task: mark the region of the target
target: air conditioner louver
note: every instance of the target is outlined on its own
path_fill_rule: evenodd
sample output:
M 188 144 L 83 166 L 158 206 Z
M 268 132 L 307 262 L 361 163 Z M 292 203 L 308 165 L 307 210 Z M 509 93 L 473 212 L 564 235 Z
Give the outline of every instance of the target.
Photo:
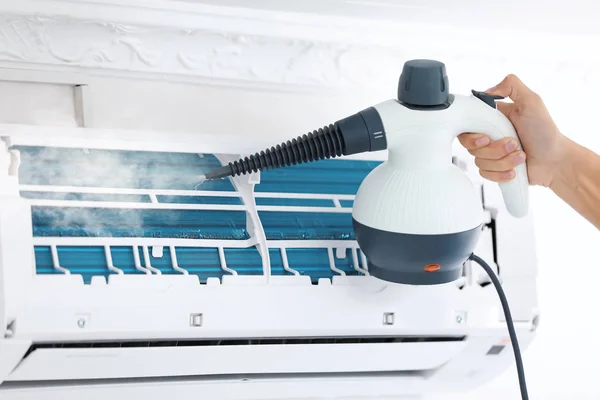
M 34 345 L 9 378 L 10 382 L 73 380 L 140 379 L 152 377 L 210 376 L 214 378 L 239 375 L 256 379 L 281 378 L 293 373 L 298 377 L 320 373 L 322 378 L 343 373 L 351 373 L 361 376 L 394 372 L 410 372 L 423 378 L 433 373 L 465 348 L 464 337 L 318 337 L 313 338 L 228 339 L 224 340 L 127 342 L 51 343 Z M 331 355 L 317 363 L 318 354 L 323 352 Z M 358 363 L 344 361 L 347 357 L 363 360 Z M 48 370 L 47 365 L 56 366 Z

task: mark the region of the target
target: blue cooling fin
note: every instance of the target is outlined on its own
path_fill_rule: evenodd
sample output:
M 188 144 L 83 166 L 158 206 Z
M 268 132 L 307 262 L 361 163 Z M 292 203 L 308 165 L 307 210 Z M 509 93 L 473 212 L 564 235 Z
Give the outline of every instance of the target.
M 32 216 L 34 236 L 135 237 L 148 237 L 236 240 L 242 240 L 250 237 L 246 229 L 246 216 L 244 211 L 171 210 L 142 210 L 86 208 L 34 207 Z
M 350 213 L 329 213 L 293 212 L 264 212 L 259 212 L 259 216 L 261 220 L 268 240 L 341 240 L 354 239 L 354 233 L 352 227 L 352 218 Z
M 21 147 L 20 181 L 22 185 L 78 186 L 106 188 L 193 190 L 236 192 L 229 179 L 201 182 L 201 175 L 221 165 L 215 156 L 194 154 Z M 196 239 L 245 240 L 251 237 L 246 228 L 246 212 L 235 210 L 195 210 L 67 207 L 45 205 L 33 207 L 33 234 L 37 237 L 189 238 Z M 270 197 L 256 197 L 260 217 L 268 240 L 354 240 L 351 213 L 267 210 L 271 206 L 334 208 L 336 204 L 330 199 L 286 199 Z M 271 193 L 354 195 L 365 176 L 380 163 L 363 161 L 326 160 L 261 173 L 261 182 L 254 191 L 266 196 Z M 60 265 L 75 274 L 81 274 L 87 284 L 94 275 L 107 277 L 114 272 L 108 271 L 104 247 L 99 245 L 81 246 L 59 245 L 57 249 Z M 195 275 L 204 283 L 210 277 L 220 278 L 228 273 L 221 266 L 217 248 L 176 247 L 177 265 Z M 286 249 L 289 267 L 301 274 L 310 276 L 315 283 L 321 278 L 330 278 L 337 274 L 330 268 L 328 252 L 325 248 L 290 248 Z M 56 193 L 23 189 L 22 196 L 31 199 L 79 201 L 93 201 L 151 203 L 150 197 L 143 194 L 102 194 Z M 242 275 L 259 275 L 263 273 L 262 258 L 255 247 L 245 248 L 223 248 L 227 267 Z M 157 194 L 156 199 L 163 204 L 206 204 L 243 206 L 241 197 L 199 196 L 186 196 Z M 134 248 L 130 246 L 110 246 L 113 265 L 128 274 L 144 274 L 135 267 Z M 50 246 L 35 246 L 37 274 L 63 273 L 54 268 Z M 163 247 L 162 257 L 150 257 L 151 265 L 165 274 L 180 274 L 172 267 L 169 247 Z M 280 250 L 272 247 L 269 251 L 272 275 L 290 275 L 284 268 Z M 352 262 L 353 258 L 348 248 L 345 259 L 334 257 L 336 268 L 350 275 L 357 274 Z M 142 247 L 138 247 L 140 265 L 145 266 Z M 352 200 L 340 200 L 341 207 L 352 207 Z
M 355 195 L 364 178 L 376 167 L 380 164 L 379 162 L 354 160 L 323 160 L 311 163 L 295 165 L 283 168 L 270 170 L 261 172 L 261 184 L 256 187 L 255 192 L 304 193 L 312 193 L 342 195 Z
M 285 193 L 348 195 L 355 195 L 362 181 L 380 163 L 376 162 L 349 160 L 323 160 L 316 162 L 286 167 L 261 172 L 261 184 L 256 186 L 255 191 L 259 193 L 271 192 Z M 328 213 L 263 211 L 259 213 L 268 240 L 354 240 L 351 213 Z M 256 205 L 275 205 L 325 207 L 336 207 L 332 200 L 314 199 L 265 199 L 259 198 Z M 340 200 L 340 204 L 344 207 L 351 207 L 352 200 Z

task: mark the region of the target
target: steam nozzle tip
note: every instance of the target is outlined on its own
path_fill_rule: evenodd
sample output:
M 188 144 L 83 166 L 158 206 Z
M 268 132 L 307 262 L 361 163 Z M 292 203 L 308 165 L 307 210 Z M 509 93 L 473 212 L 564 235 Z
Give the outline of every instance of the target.
M 205 175 L 205 179 L 208 180 L 213 180 L 222 178 L 233 175 L 232 174 L 232 170 L 230 166 L 226 165 L 212 170 L 206 173 Z

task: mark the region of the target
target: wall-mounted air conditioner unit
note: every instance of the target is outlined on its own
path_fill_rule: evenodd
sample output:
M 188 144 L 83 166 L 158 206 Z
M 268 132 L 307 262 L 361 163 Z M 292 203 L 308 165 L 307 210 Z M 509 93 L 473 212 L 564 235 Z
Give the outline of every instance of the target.
M 369 276 L 366 260 L 354 239 L 351 216 L 353 198 L 363 178 L 387 156 L 383 154 L 329 160 L 220 181 L 199 182 L 199 176 L 224 162 L 255 150 L 251 138 L 241 136 L 219 150 L 204 154 L 201 149 L 218 147 L 210 136 L 197 135 L 187 153 L 147 151 L 170 139 L 139 138 L 136 149 L 87 148 L 57 137 L 57 145 L 36 146 L 29 135 L 16 135 L 2 140 L 0 182 L 0 399 L 26 399 L 125 398 L 136 393 L 153 398 L 198 396 L 208 399 L 381 398 L 463 390 L 482 384 L 515 362 L 496 291 L 480 268 L 466 263 L 462 280 L 442 286 L 416 287 L 385 283 Z M 487 218 L 477 252 L 496 268 L 507 292 L 522 348 L 532 340 L 537 322 L 534 250 L 530 219 L 515 220 L 504 209 L 497 187 L 473 178 L 480 187 Z

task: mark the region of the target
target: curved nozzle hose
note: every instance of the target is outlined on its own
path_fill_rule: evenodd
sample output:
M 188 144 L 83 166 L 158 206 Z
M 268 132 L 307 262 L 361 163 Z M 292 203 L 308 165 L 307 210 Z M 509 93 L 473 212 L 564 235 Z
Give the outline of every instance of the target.
M 385 134 L 380 116 L 372 107 L 339 121 L 304 135 L 240 159 L 206 173 L 206 179 L 217 179 L 232 176 L 236 176 L 266 170 L 348 155 L 371 151 L 384 150 L 387 146 Z

